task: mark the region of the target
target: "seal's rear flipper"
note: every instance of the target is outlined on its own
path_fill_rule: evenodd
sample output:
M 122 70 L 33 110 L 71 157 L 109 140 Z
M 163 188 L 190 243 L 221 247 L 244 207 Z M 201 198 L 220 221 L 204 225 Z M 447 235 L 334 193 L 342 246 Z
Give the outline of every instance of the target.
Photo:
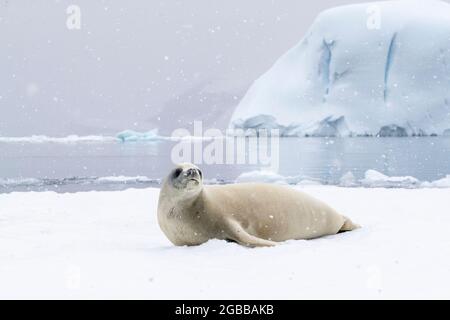
M 349 218 L 345 217 L 345 222 L 344 223 L 338 232 L 340 233 L 342 232 L 351 231 L 356 229 L 361 228 L 361 226 L 351 221 Z
M 231 220 L 227 220 L 227 230 L 226 230 L 230 237 L 226 241 L 232 241 L 236 242 L 241 245 L 249 247 L 268 247 L 277 245 L 277 243 L 273 241 L 268 240 L 256 237 L 247 233 L 237 221 Z

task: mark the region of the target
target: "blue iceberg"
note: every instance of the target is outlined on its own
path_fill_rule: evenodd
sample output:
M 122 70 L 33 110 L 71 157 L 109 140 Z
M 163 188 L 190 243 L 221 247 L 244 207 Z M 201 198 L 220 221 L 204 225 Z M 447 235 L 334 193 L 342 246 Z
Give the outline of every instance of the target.
M 255 81 L 235 110 L 230 122 L 230 128 L 241 128 L 265 129 L 278 128 L 285 129 L 284 135 L 309 136 L 412 136 L 447 135 L 450 125 L 450 4 L 440 1 L 404 1 L 400 0 L 358 4 L 338 7 L 324 11 L 316 19 L 303 39 L 294 47 L 276 61 L 272 68 Z M 378 23 L 370 24 L 371 19 L 378 19 Z
M 117 139 L 121 140 L 123 142 L 147 141 L 156 141 L 161 140 L 161 138 L 158 134 L 158 129 L 154 129 L 147 132 L 139 132 L 131 130 L 126 130 L 121 132 L 116 135 Z

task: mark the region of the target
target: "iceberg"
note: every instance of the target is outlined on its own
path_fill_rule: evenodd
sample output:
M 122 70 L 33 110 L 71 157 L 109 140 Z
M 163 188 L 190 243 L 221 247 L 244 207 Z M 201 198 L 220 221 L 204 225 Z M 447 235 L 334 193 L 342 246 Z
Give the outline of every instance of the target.
M 268 183 L 295 185 L 336 185 L 342 187 L 354 187 L 377 188 L 405 188 L 409 189 L 420 188 L 450 188 L 450 175 L 438 180 L 430 182 L 420 180 L 411 176 L 389 176 L 372 169 L 370 169 L 365 172 L 363 179 L 357 179 L 354 174 L 350 171 L 344 174 L 337 183 L 308 177 L 300 174 L 293 176 L 285 176 L 275 172 L 267 170 L 257 170 L 241 173 L 235 180 L 236 183 L 245 183 L 249 182 Z
M 271 130 L 278 130 L 278 135 L 283 137 L 288 136 L 297 136 L 302 130 L 300 125 L 297 126 L 293 124 L 289 126 L 284 126 L 277 123 L 275 117 L 268 115 L 262 114 L 246 119 L 245 121 L 241 120 L 236 121 L 233 128 L 231 128 L 235 130 L 231 131 L 232 134 L 239 134 L 239 131 L 235 129 L 242 130 L 242 133 L 247 136 L 253 136 L 261 132 L 260 130 L 265 130 L 267 134 L 272 134 Z
M 320 185 L 321 183 L 320 181 L 302 175 L 290 176 L 284 176 L 275 172 L 268 170 L 255 170 L 253 171 L 245 172 L 239 175 L 236 179 L 235 183 L 246 183 L 250 182 L 265 183 L 286 184 L 295 185 Z
M 286 177 L 274 172 L 266 170 L 256 170 L 254 171 L 244 172 L 237 177 L 236 182 L 237 183 L 259 182 L 260 183 L 271 183 L 286 184 L 288 183 Z
M 345 116 L 341 116 L 336 118 L 332 116 L 329 116 L 319 122 L 316 127 L 311 133 L 312 136 L 319 137 L 332 137 L 349 136 L 350 132 L 345 120 Z
M 381 128 L 377 135 L 377 136 L 382 137 L 403 137 L 408 136 L 408 135 L 405 128 L 392 124 L 393 125 L 384 126 Z
M 363 179 L 357 179 L 354 174 L 350 171 L 344 174 L 337 183 L 326 181 L 309 177 L 303 175 L 285 176 L 273 171 L 265 170 L 255 170 L 242 173 L 236 178 L 235 183 L 245 183 L 249 182 L 282 184 L 293 185 L 336 185 L 342 187 L 386 188 L 405 188 L 409 189 L 422 188 L 450 188 L 450 175 L 435 181 L 423 181 L 411 176 L 389 176 L 373 169 L 370 169 L 365 172 Z
M 350 171 L 346 173 L 340 178 L 339 185 L 339 186 L 346 187 L 354 187 L 358 185 L 357 182 L 356 178 L 352 172 Z
M 419 187 L 420 185 L 420 181 L 414 177 L 408 176 L 388 176 L 381 173 L 375 170 L 367 170 L 364 179 L 361 180 L 362 185 L 368 187 L 380 187 L 384 188 L 395 187 L 402 187 L 406 188 Z
M 446 175 L 444 178 L 430 182 L 424 182 L 422 183 L 422 187 L 429 188 L 450 188 L 450 175 Z
M 440 1 L 398 0 L 341 6 L 324 11 L 316 19 L 302 40 L 276 61 L 272 68 L 255 81 L 237 106 L 230 120 L 229 128 L 252 129 L 280 129 L 281 136 L 367 136 L 392 137 L 437 135 L 450 134 L 450 28 L 450 4 Z M 372 19 L 378 20 L 371 24 Z
M 117 139 L 118 139 L 123 142 L 147 141 L 153 141 L 160 140 L 161 138 L 158 134 L 158 129 L 154 129 L 147 132 L 139 132 L 131 130 L 126 130 L 121 132 L 116 135 Z
M 130 183 L 134 184 L 139 183 L 154 183 L 160 181 L 156 179 L 152 179 L 146 176 L 125 176 L 119 175 L 121 176 L 114 176 L 100 177 L 94 180 L 94 182 L 99 183 L 107 183 L 105 184 L 111 183 L 126 184 Z

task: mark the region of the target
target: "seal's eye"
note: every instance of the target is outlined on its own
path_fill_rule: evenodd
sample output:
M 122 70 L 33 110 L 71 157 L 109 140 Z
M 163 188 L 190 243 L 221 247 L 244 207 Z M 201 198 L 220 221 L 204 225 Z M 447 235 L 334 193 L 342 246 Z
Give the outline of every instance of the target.
M 183 170 L 181 168 L 177 168 L 174 172 L 173 174 L 173 178 L 178 178 L 178 177 L 182 172 Z
M 202 173 L 203 172 L 199 169 L 198 168 L 198 172 L 200 176 L 200 178 L 203 178 Z

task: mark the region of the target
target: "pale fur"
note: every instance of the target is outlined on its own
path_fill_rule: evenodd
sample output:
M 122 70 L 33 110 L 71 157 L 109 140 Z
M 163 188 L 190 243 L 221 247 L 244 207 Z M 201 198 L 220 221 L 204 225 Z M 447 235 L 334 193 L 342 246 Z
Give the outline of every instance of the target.
M 170 241 L 176 245 L 199 245 L 211 239 L 223 239 L 233 241 L 243 245 L 252 247 L 263 246 L 272 246 L 280 242 L 292 239 L 311 239 L 327 235 L 332 235 L 342 231 L 349 231 L 360 227 L 342 215 L 326 204 L 304 193 L 287 186 L 253 183 L 203 186 L 202 181 L 197 185 L 191 185 L 186 189 L 179 190 L 170 184 L 170 174 L 163 184 L 160 195 L 158 207 L 158 220 L 161 228 Z M 190 168 L 198 168 L 191 164 L 181 164 L 178 166 L 184 170 Z

